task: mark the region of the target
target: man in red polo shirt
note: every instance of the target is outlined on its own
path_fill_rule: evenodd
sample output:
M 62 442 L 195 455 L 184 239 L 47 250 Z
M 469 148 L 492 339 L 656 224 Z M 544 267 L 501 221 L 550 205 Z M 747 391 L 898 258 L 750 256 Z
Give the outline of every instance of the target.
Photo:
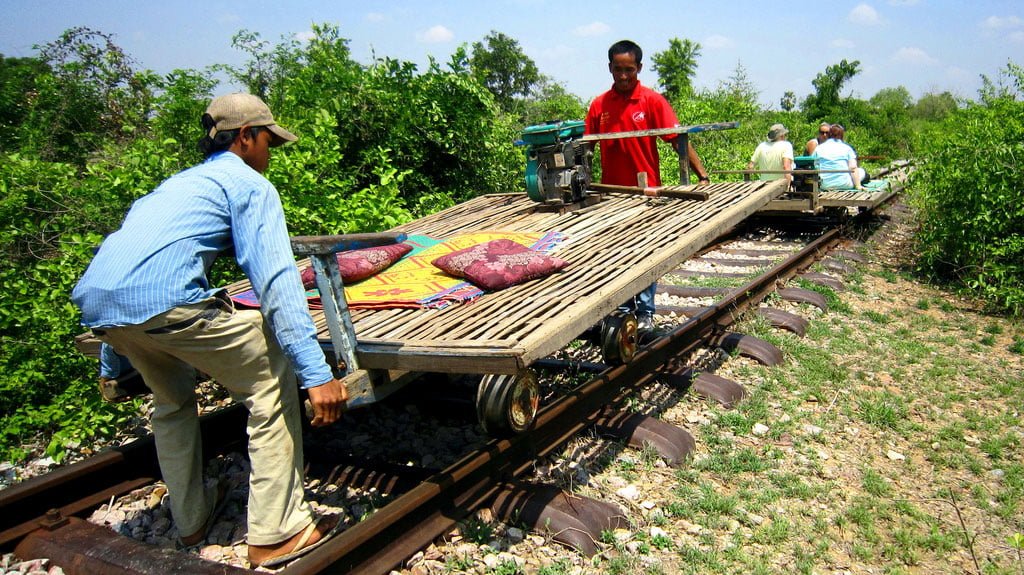
M 638 74 L 642 69 L 642 49 L 632 41 L 624 40 L 612 45 L 608 51 L 609 62 L 608 68 L 613 77 L 612 88 L 591 102 L 584 132 L 590 134 L 644 130 L 679 126 L 679 122 L 669 102 L 658 93 L 640 84 Z M 638 173 L 646 173 L 646 186 L 661 186 L 659 157 L 656 137 L 622 138 L 600 141 L 601 171 L 602 184 L 638 186 Z M 628 302 L 623 306 L 626 311 L 636 311 L 639 331 L 653 330 L 655 283 L 635 297 L 636 302 Z M 694 149 L 689 144 L 687 152 L 690 165 L 701 185 L 709 183 L 708 175 Z M 662 138 L 677 147 L 677 135 L 667 135 Z

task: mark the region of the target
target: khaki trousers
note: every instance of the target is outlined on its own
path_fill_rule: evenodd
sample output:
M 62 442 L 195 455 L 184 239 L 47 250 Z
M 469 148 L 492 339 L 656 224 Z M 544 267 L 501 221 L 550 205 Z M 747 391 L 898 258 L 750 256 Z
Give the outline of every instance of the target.
M 248 450 L 251 463 L 248 508 L 248 544 L 267 545 L 278 543 L 296 534 L 312 520 L 312 510 L 304 499 L 301 424 L 296 378 L 290 365 L 258 310 L 234 310 L 227 298 L 215 298 L 175 308 L 138 325 L 102 329 L 100 337 L 132 362 L 154 394 L 154 409 L 152 420 L 160 467 L 171 498 L 171 510 L 181 535 L 190 535 L 202 529 L 215 505 L 215 490 L 204 488 L 199 420 L 195 392 L 195 368 L 207 373 L 228 390 L 234 400 L 243 403 L 248 410 Z

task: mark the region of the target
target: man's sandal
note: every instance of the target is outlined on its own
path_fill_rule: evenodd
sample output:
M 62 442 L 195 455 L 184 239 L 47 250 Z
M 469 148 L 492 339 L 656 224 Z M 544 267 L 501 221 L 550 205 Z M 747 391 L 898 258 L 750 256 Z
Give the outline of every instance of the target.
M 269 557 L 257 562 L 252 559 L 251 551 L 254 546 L 250 546 L 249 562 L 251 568 L 262 567 L 274 567 L 293 560 L 306 554 L 318 547 L 339 532 L 342 527 L 341 514 L 318 516 L 297 535 L 298 539 L 290 549 L 286 551 L 282 549 L 280 555 Z M 329 524 L 330 518 L 335 521 L 328 531 L 322 534 L 316 542 L 308 543 L 314 533 L 318 532 L 318 527 L 323 523 Z
M 179 535 L 177 542 L 178 548 L 185 548 L 193 546 L 203 542 L 206 538 L 210 529 L 215 523 L 226 507 L 229 499 L 228 495 L 233 487 L 231 482 L 223 479 L 217 482 L 216 491 L 216 500 L 210 515 L 199 531 L 187 536 Z

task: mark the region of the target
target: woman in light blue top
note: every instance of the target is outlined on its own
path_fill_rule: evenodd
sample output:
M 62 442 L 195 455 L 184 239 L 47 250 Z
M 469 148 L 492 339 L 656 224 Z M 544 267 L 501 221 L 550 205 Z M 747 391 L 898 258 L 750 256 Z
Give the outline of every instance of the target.
M 858 166 L 856 153 L 853 148 L 843 141 L 845 134 L 844 126 L 838 124 L 832 124 L 830 128 L 829 139 L 817 146 L 812 155 L 816 160 L 816 168 L 826 173 L 821 173 L 822 188 L 827 190 L 844 189 L 863 189 L 861 184 L 865 177 L 865 170 Z

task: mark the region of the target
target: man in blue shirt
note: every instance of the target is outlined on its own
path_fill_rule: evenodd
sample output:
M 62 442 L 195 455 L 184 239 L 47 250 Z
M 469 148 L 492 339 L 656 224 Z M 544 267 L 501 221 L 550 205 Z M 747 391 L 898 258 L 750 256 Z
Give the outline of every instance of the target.
M 231 94 L 213 99 L 202 119 L 207 133 L 200 143 L 207 161 L 173 176 L 133 204 L 120 229 L 106 239 L 73 292 L 72 299 L 83 312 L 82 323 L 131 362 L 153 392 L 154 410 L 152 420 L 161 470 L 171 498 L 171 507 L 182 545 L 202 543 L 218 509 L 217 488 L 204 486 L 199 425 L 195 395 L 195 368 L 213 377 L 249 410 L 248 428 L 251 469 L 248 514 L 249 559 L 253 566 L 278 564 L 324 540 L 337 530 L 339 515 L 316 518 L 304 498 L 300 408 L 296 379 L 308 392 L 314 411 L 313 426 L 333 424 L 344 410 L 347 392 L 341 382 L 335 378 L 319 344 L 292 251 L 280 199 L 274 186 L 262 175 L 269 162 L 270 148 L 298 138 L 276 123 L 267 105 L 250 94 Z M 261 302 L 261 310 L 234 310 L 224 290 L 208 286 L 207 273 L 218 254 L 232 248 Z

